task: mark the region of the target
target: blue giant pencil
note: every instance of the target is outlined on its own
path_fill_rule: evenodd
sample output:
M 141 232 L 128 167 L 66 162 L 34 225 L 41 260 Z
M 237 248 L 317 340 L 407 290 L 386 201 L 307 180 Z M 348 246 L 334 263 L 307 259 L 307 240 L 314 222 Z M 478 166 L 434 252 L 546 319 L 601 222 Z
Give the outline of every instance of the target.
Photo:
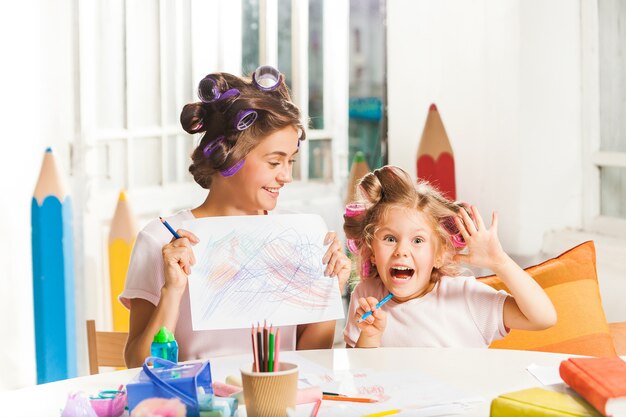
M 49 147 L 44 154 L 42 166 L 31 204 L 33 287 L 37 376 L 37 383 L 44 383 L 77 376 L 74 255 L 71 200 L 66 191 L 52 151 Z

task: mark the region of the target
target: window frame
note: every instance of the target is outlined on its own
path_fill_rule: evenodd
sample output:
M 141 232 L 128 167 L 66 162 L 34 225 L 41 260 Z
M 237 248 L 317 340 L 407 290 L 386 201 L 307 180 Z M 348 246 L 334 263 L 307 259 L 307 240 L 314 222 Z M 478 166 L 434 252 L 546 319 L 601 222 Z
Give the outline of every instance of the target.
M 601 214 L 601 184 L 600 171 L 602 167 L 613 167 L 626 168 L 626 152 L 608 151 L 600 151 L 600 110 L 599 21 L 598 0 L 586 2 L 581 2 L 581 19 L 582 45 L 581 52 L 582 104 L 581 102 L 583 169 L 583 226 L 585 230 L 615 236 L 626 236 L 626 219 L 605 216 Z

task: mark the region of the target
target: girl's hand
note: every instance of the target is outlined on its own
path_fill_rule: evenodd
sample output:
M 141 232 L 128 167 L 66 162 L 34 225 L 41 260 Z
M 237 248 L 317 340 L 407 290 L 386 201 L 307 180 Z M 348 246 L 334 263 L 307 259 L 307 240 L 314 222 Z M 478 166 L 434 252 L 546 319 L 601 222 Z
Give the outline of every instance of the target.
M 470 209 L 474 218 L 474 221 L 464 209 L 460 210 L 460 214 L 455 217 L 455 223 L 467 245 L 469 252 L 468 254 L 458 254 L 453 258 L 457 262 L 461 262 L 493 270 L 502 265 L 509 259 L 508 255 L 504 252 L 497 236 L 498 222 L 498 217 L 495 211 L 492 215 L 492 223 L 490 228 L 486 228 L 482 218 L 476 207 L 472 205 Z
M 368 297 L 366 298 L 359 298 L 358 302 L 359 305 L 353 318 L 361 332 L 356 347 L 379 347 L 381 338 L 386 326 L 386 313 L 381 309 L 375 307 L 379 300 L 374 297 Z M 365 320 L 360 321 L 361 317 L 368 311 L 372 311 L 372 314 L 368 316 Z
M 187 278 L 191 271 L 191 266 L 195 264 L 196 260 L 192 250 L 192 245 L 198 244 L 199 240 L 193 233 L 182 229 L 176 231 L 182 237 L 179 239 L 173 238 L 169 243 L 163 246 L 162 251 L 164 266 L 164 270 L 165 280 L 164 287 L 181 293 L 185 290 L 187 283 Z
M 326 234 L 324 241 L 325 244 L 330 244 L 322 260 L 323 264 L 327 265 L 324 274 L 326 276 L 338 276 L 340 292 L 343 294 L 345 285 L 350 275 L 351 269 L 351 263 L 349 259 L 343 251 L 343 245 L 337 237 L 335 232 L 331 231 Z

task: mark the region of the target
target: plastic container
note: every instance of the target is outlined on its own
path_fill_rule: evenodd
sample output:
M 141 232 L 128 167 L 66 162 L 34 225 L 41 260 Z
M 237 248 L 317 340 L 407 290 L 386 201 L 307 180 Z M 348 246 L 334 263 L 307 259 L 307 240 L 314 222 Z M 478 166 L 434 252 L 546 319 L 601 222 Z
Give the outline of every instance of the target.
M 176 363 L 178 362 L 178 345 L 172 333 L 165 327 L 161 327 L 154 337 L 151 346 L 151 356 L 157 357 Z M 154 367 L 159 367 L 163 365 L 155 363 Z
M 200 412 L 199 392 L 208 395 L 213 395 L 211 370 L 209 361 L 198 363 L 178 364 L 155 357 L 148 357 L 145 361 L 141 372 L 130 382 L 126 386 L 128 401 L 128 407 L 131 414 L 133 409 L 144 399 L 156 397 L 161 398 L 178 398 L 187 406 L 187 417 L 198 417 Z M 150 368 L 147 363 L 154 363 L 155 365 L 160 362 L 160 368 Z

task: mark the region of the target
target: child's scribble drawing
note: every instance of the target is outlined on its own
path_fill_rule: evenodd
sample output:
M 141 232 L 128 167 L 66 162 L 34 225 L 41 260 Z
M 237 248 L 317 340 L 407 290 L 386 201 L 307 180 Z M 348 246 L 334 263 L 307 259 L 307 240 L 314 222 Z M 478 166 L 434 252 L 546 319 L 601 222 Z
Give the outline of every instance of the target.
M 195 330 L 248 327 L 254 322 L 266 320 L 274 325 L 286 325 L 343 318 L 343 311 L 336 278 L 324 277 L 324 266 L 321 261 L 325 250 L 323 240 L 327 230 L 321 216 L 292 214 L 284 215 L 203 218 L 186 223 L 185 227 L 200 237 L 200 243 L 193 248 L 197 263 L 193 267 L 189 282 L 193 326 Z

